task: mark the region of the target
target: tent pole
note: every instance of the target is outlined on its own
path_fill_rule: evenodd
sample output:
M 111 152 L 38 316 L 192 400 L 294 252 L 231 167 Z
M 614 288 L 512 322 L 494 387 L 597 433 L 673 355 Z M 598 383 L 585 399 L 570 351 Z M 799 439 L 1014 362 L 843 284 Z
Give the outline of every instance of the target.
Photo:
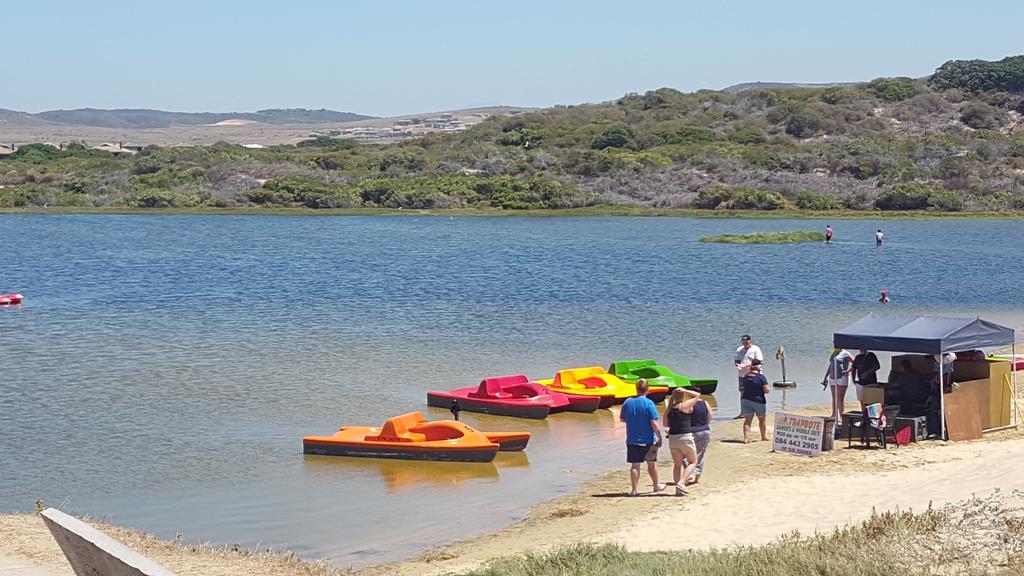
M 940 440 L 946 440 L 945 406 L 944 397 L 944 379 L 943 356 L 942 350 L 940 345 L 940 350 L 938 363 L 939 379 L 940 411 Z

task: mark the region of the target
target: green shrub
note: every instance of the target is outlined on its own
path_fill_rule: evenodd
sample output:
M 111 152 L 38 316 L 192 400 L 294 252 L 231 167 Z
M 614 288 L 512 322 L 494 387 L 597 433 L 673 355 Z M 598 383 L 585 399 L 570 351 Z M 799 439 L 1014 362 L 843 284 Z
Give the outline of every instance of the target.
M 952 190 L 942 189 L 937 189 L 928 197 L 928 209 L 939 211 L 950 212 L 962 211 L 965 206 L 965 198 L 963 194 Z
M 760 144 L 767 142 L 767 138 L 762 130 L 755 128 L 745 128 L 729 132 L 726 136 L 729 141 L 747 145 Z
M 0 188 L 0 207 L 24 207 L 32 205 L 32 199 L 40 197 L 45 194 L 49 194 L 49 190 L 47 187 L 30 184 L 13 187 Z
M 127 196 L 125 200 L 127 205 L 142 208 L 175 208 L 194 207 L 202 204 L 202 200 L 198 194 L 172 192 L 168 190 L 160 189 L 141 189 L 133 192 Z
M 698 143 L 713 142 L 718 139 L 717 133 L 710 129 L 701 127 L 689 126 L 683 126 L 675 129 L 665 130 L 658 133 L 661 143 L 668 145 L 679 144 L 691 144 Z
M 904 77 L 897 77 L 895 78 L 880 78 L 873 80 L 867 84 L 867 88 L 879 98 L 889 102 L 898 102 L 909 99 L 915 95 L 915 83 L 913 79 Z
M 965 200 L 962 194 L 943 188 L 921 183 L 908 183 L 906 184 L 898 184 L 880 193 L 875 202 L 876 209 L 885 210 L 921 210 L 930 209 L 940 211 L 962 211 L 965 205 Z
M 803 190 L 796 194 L 793 201 L 796 207 L 803 210 L 814 210 L 821 211 L 839 209 L 843 208 L 844 204 L 841 198 L 833 194 L 828 193 L 824 193 L 808 190 Z
M 939 90 L 961 89 L 973 92 L 978 92 L 995 90 L 1011 92 L 1024 92 L 1024 55 L 1006 57 L 998 61 L 970 60 L 952 60 L 941 65 L 929 79 L 929 84 Z
M 753 188 L 745 187 L 732 188 L 724 186 L 705 186 L 699 190 L 697 197 L 692 201 L 692 206 L 699 209 L 754 210 L 774 210 L 787 208 L 788 204 L 785 199 L 778 192 L 757 190 Z
M 63 207 L 88 207 L 93 205 L 88 195 L 83 193 L 64 192 L 62 193 L 57 193 L 55 199 L 55 205 Z
M 809 108 L 800 108 L 793 113 L 786 122 L 785 132 L 797 138 L 807 138 L 815 136 L 824 131 L 828 125 L 821 113 Z
M 323 170 L 343 170 L 349 166 L 349 156 L 347 152 L 328 152 L 330 153 L 319 154 L 311 157 L 308 163 L 311 167 Z
M 376 163 L 377 169 L 381 172 L 413 172 L 420 171 L 426 168 L 426 160 L 419 154 L 409 151 L 403 151 L 396 154 L 389 154 L 379 159 Z
M 311 208 L 344 208 L 358 205 L 361 201 L 356 193 L 344 185 L 327 183 L 291 177 L 268 180 L 264 185 L 263 190 L 255 189 L 247 191 L 243 194 L 249 201 L 259 204 L 266 203 L 270 204 L 295 203 Z
M 324 136 L 320 136 L 314 138 L 301 141 L 295 145 L 298 148 L 316 148 L 336 150 L 351 150 L 359 147 L 359 143 L 353 139 L 345 138 L 335 138 Z
M 861 93 L 855 88 L 844 86 L 837 86 L 825 89 L 821 95 L 820 100 L 828 104 L 835 105 L 847 104 L 856 101 L 862 97 Z
M 77 158 L 81 159 L 94 158 L 114 158 L 110 153 L 92 149 L 79 142 L 72 142 L 60 148 L 46 144 L 28 144 L 20 146 L 9 158 L 33 164 L 43 164 L 60 159 Z
M 931 186 L 913 183 L 914 184 L 898 184 L 880 193 L 875 202 L 876 209 L 884 210 L 919 210 L 926 209 L 928 205 L 928 199 L 935 189 Z
M 133 187 L 140 190 L 149 189 L 169 190 L 174 187 L 183 186 L 197 186 L 206 182 L 205 169 L 194 167 L 183 170 L 164 169 L 154 173 L 132 176 L 131 180 Z
M 611 147 L 618 148 L 635 148 L 635 134 L 632 128 L 620 125 L 606 128 L 600 136 L 594 140 L 591 146 L 594 149 L 600 150 Z

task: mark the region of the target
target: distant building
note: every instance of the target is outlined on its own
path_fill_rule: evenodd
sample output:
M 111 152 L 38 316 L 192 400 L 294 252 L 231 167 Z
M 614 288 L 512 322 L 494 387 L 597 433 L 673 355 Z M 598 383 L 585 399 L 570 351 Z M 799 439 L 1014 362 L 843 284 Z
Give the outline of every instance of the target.
M 94 146 L 90 149 L 108 152 L 116 156 L 131 155 L 136 154 L 136 151 L 129 148 L 124 147 L 122 143 L 115 144 L 109 143 L 105 143 Z

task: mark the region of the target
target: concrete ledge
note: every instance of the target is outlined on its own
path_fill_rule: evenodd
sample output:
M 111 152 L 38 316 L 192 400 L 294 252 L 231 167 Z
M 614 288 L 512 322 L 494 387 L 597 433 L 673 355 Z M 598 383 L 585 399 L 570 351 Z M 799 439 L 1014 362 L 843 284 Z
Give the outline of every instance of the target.
M 172 572 L 146 557 L 136 552 L 91 526 L 54 508 L 48 508 L 41 513 L 47 527 L 65 555 L 77 576 L 176 576 Z

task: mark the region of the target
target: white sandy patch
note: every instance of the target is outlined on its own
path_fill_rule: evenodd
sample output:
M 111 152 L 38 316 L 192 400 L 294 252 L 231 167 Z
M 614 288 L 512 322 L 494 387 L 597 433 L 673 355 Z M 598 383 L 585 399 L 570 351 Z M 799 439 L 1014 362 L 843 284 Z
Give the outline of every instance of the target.
M 1017 440 L 999 443 L 967 443 L 948 447 L 948 461 L 907 469 L 873 473 L 868 470 L 854 474 L 801 476 L 750 479 L 730 490 L 709 494 L 691 503 L 669 504 L 649 518 L 639 519 L 595 541 L 617 543 L 639 551 L 721 547 L 769 543 L 782 535 L 796 531 L 808 535 L 863 521 L 870 516 L 873 508 L 880 512 L 897 509 L 923 511 L 928 507 L 989 495 L 996 490 L 1024 489 L 1024 441 Z M 651 538 L 652 534 L 676 534 L 680 537 Z

